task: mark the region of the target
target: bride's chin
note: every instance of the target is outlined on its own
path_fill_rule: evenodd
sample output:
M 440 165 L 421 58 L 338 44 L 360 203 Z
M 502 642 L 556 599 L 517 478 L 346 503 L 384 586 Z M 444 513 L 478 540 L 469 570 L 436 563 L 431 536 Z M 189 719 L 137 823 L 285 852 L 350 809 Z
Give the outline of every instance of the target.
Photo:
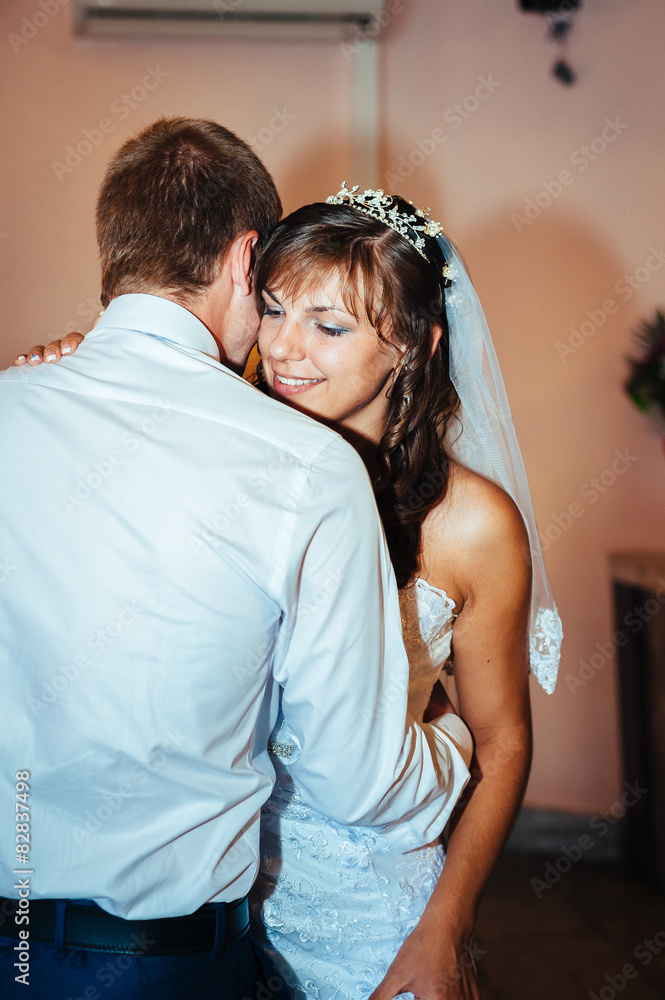
M 287 396 L 277 393 L 272 396 L 281 402 L 298 410 L 312 419 L 330 426 L 334 426 L 334 423 L 319 410 L 311 405 L 306 395 L 300 396 Z

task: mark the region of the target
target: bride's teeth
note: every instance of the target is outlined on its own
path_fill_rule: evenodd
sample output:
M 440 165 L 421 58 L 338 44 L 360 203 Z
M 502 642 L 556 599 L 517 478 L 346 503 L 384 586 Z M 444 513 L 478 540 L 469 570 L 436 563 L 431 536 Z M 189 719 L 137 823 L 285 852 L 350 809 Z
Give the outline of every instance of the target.
M 318 379 L 301 379 L 289 378 L 277 375 L 278 380 L 284 384 L 295 386 L 301 385 L 312 382 L 317 382 L 322 380 Z

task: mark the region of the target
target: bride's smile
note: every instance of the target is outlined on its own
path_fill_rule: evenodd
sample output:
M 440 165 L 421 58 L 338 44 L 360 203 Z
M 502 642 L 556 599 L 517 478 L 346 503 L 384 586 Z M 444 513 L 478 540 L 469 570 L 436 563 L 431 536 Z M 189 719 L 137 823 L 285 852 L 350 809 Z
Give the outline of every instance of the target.
M 359 296 L 356 316 L 343 304 L 339 275 L 335 274 L 326 281 L 307 287 L 294 299 L 278 288 L 263 291 L 264 311 L 260 327 L 258 344 L 267 385 L 271 393 L 314 417 L 378 440 L 385 422 L 388 405 L 386 389 L 399 358 L 398 350 L 381 341 L 366 315 Z

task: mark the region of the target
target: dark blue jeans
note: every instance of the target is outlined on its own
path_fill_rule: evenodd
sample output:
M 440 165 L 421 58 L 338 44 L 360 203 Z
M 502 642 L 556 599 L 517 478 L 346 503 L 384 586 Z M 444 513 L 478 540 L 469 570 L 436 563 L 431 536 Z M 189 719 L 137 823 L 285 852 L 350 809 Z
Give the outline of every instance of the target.
M 289 994 L 278 972 L 250 932 L 219 955 L 210 952 L 162 957 L 136 956 L 70 949 L 57 949 L 53 946 L 30 943 L 29 986 L 15 980 L 22 973 L 14 964 L 18 959 L 15 940 L 0 936 L 0 997 L 4 1000 L 170 1000 L 289 1000 Z

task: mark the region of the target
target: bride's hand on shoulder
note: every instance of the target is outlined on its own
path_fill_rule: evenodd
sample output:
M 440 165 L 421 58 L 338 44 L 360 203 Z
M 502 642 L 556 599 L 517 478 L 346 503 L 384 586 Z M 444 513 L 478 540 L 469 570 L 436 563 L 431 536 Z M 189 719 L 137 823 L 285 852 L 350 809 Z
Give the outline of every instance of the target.
M 47 345 L 34 345 L 27 354 L 18 354 L 14 360 L 14 366 L 21 366 L 25 365 L 36 366 L 43 362 L 50 363 L 59 361 L 62 356 L 75 353 L 85 336 L 77 332 L 72 332 L 60 340 L 53 340 Z

